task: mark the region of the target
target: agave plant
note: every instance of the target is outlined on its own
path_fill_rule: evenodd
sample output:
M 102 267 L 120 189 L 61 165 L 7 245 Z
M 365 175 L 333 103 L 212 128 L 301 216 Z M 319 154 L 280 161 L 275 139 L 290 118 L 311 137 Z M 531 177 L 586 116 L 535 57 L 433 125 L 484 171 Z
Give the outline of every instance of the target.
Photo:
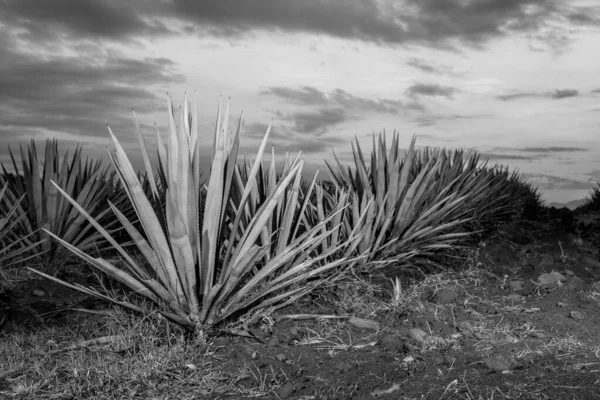
M 214 139 L 212 163 L 207 187 L 200 182 L 200 140 L 198 135 L 196 106 L 192 112 L 186 99 L 178 130 L 175 121 L 172 102 L 168 99 L 169 134 L 166 148 L 157 132 L 159 155 L 159 171 L 166 183 L 164 208 L 152 207 L 151 198 L 159 195 L 142 136 L 138 129 L 148 179 L 152 188 L 152 195 L 146 195 L 121 145 L 109 128 L 109 132 L 115 148 L 109 155 L 140 222 L 141 232 L 113 203 L 109 204 L 145 259 L 147 265 L 141 265 L 81 206 L 56 184 L 57 189 L 103 236 L 122 256 L 124 266 L 120 267 L 102 258 L 94 258 L 52 233 L 48 233 L 79 257 L 123 283 L 133 291 L 148 298 L 159 306 L 161 314 L 171 321 L 198 332 L 239 315 L 250 313 L 255 316 L 270 312 L 292 302 L 314 289 L 321 280 L 349 260 L 344 258 L 332 259 L 331 255 L 353 244 L 358 239 L 352 237 L 331 247 L 328 252 L 318 252 L 319 246 L 336 231 L 324 227 L 343 210 L 341 206 L 336 208 L 319 223 L 298 234 L 293 222 L 302 220 L 298 199 L 298 190 L 303 164 L 303 156 L 289 157 L 279 179 L 270 180 L 263 198 L 258 196 L 259 170 L 270 130 L 269 126 L 254 161 L 241 172 L 237 162 L 241 116 L 234 134 L 228 131 L 229 105 L 222 117 L 219 103 Z M 36 271 L 40 275 L 140 312 L 147 312 L 141 306 L 77 284 L 71 285 Z M 203 189 L 206 197 L 203 216 L 200 212 Z
M 482 192 L 471 193 L 467 190 L 457 190 L 458 186 L 472 189 L 473 175 L 457 164 L 453 168 L 444 152 L 434 154 L 427 152 L 424 158 L 415 148 L 415 137 L 404 155 L 400 153 L 398 133 L 394 133 L 389 151 L 384 134 L 379 136 L 377 140 L 373 136 L 373 150 L 368 164 L 358 141 L 352 146 L 354 157 L 354 168 L 344 167 L 334 153 L 337 169 L 327 163 L 330 175 L 335 185 L 350 191 L 351 206 L 344 215 L 343 222 L 345 230 L 361 236 L 357 252 L 369 254 L 370 265 L 381 267 L 391 263 L 402 265 L 415 257 L 432 255 L 440 250 L 453 248 L 471 233 L 463 227 L 472 219 L 478 205 L 476 201 Z M 327 195 L 330 206 L 339 200 Z
M 464 150 L 460 149 L 449 151 L 445 149 L 427 147 L 418 151 L 413 163 L 414 171 L 420 171 L 428 166 L 432 160 L 440 162 L 440 167 L 430 190 L 437 193 L 446 188 L 455 193 L 466 196 L 465 203 L 469 205 L 468 211 L 463 209 L 471 217 L 470 222 L 478 220 L 478 216 L 489 216 L 492 210 L 496 210 L 496 205 L 506 208 L 506 194 L 500 193 L 497 198 L 490 197 L 493 188 L 489 184 L 490 179 L 484 168 L 480 168 L 479 154 L 473 152 L 466 156 Z
M 523 182 L 523 177 L 516 172 L 509 173 L 508 168 L 496 165 L 488 168 L 487 161 L 480 161 L 480 153 L 474 152 L 466 153 L 461 149 L 450 150 L 436 148 L 432 149 L 427 147 L 418 152 L 414 164 L 414 170 L 419 171 L 427 165 L 430 159 L 441 160 L 442 164 L 434 185 L 429 189 L 435 193 L 450 185 L 452 191 L 467 196 L 464 202 L 470 205 L 470 211 L 468 229 L 473 231 L 481 230 L 502 222 L 508 222 L 517 215 L 521 214 L 525 205 L 536 207 L 540 204 L 540 197 L 536 190 Z
M 4 267 L 9 260 L 15 261 L 25 261 L 29 258 L 22 258 L 23 254 L 27 253 L 40 244 L 40 242 L 30 242 L 30 236 L 20 237 L 14 233 L 14 229 L 23 217 L 19 216 L 15 217 L 15 213 L 20 203 L 26 195 L 22 195 L 5 214 L 0 214 L 0 266 Z M 4 183 L 0 192 L 0 203 L 5 199 L 8 190 L 8 184 Z M 2 179 L 0 179 L 0 184 L 2 183 Z
M 382 267 L 391 263 L 402 265 L 417 256 L 430 256 L 442 249 L 451 249 L 461 246 L 470 236 L 488 225 L 504 220 L 514 212 L 515 205 L 523 199 L 524 187 L 518 174 L 508 174 L 507 170 L 496 167 L 488 168 L 480 163 L 477 152 L 465 157 L 464 151 L 426 148 L 416 151 L 414 137 L 405 155 L 401 156 L 398 144 L 398 135 L 394 132 L 391 146 L 388 151 L 385 134 L 373 139 L 373 150 L 368 164 L 357 140 L 353 148 L 354 168 L 344 167 L 334 153 L 337 169 L 327 164 L 334 185 L 350 191 L 351 206 L 343 215 L 342 222 L 346 232 L 361 233 L 361 240 L 358 246 L 359 253 L 368 253 L 371 263 L 366 263 L 365 267 Z M 324 203 L 328 208 L 339 201 L 329 188 L 329 195 L 324 197 Z
M 20 147 L 22 170 L 21 174 L 13 153 L 9 150 L 15 174 L 9 174 L 2 163 L 3 175 L 10 189 L 4 199 L 0 201 L 0 211 L 6 212 L 17 203 L 15 213 L 19 217 L 12 229 L 22 237 L 29 237 L 28 244 L 38 243 L 33 247 L 38 256 L 44 254 L 46 259 L 57 265 L 62 264 L 70 253 L 44 232 L 48 231 L 63 238 L 83 251 L 100 250 L 105 246 L 103 238 L 69 202 L 60 195 L 51 181 L 55 182 L 80 203 L 88 213 L 103 224 L 107 230 L 113 232 L 116 228 L 118 221 L 111 212 L 106 200 L 111 199 L 115 204 L 122 205 L 126 200 L 126 195 L 123 191 L 115 190 L 113 183 L 115 175 L 109 173 L 99 160 L 86 159 L 84 163 L 81 157 L 81 147 L 77 146 L 72 157 L 66 152 L 61 160 L 57 141 L 48 139 L 46 143 L 44 161 L 39 160 L 35 143 L 32 141 L 27 151 Z M 132 215 L 133 209 L 124 211 L 128 215 Z M 17 202 L 20 197 L 23 201 Z
M 596 186 L 591 189 L 590 190 L 583 204 L 578 207 L 578 211 L 585 212 L 593 212 L 600 211 L 600 183 L 596 183 Z

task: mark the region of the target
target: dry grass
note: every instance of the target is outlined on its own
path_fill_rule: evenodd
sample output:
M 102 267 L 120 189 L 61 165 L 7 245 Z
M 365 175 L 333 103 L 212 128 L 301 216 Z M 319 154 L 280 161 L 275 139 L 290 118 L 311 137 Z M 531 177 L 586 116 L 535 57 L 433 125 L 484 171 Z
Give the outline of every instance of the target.
M 221 372 L 210 346 L 203 338 L 197 338 L 193 341 L 186 340 L 182 332 L 159 321 L 135 316 L 119 309 L 113 309 L 102 319 L 82 317 L 81 322 L 72 324 L 70 328 L 56 327 L 38 331 L 34 333 L 19 331 L 4 338 L 0 344 L 1 371 L 11 372 L 0 385 L 0 398 L 76 398 L 99 399 L 144 398 L 173 398 L 190 399 L 209 395 L 235 392 L 234 379 Z
M 231 398 L 272 396 L 289 378 L 283 370 L 271 367 L 265 370 L 257 367 L 251 359 L 233 369 L 206 337 L 186 338 L 183 330 L 168 324 L 156 314 L 144 318 L 119 309 L 109 309 L 106 316 L 80 314 L 78 322 L 65 327 L 52 327 L 32 333 L 20 330 L 0 340 L 0 397 L 9 399 L 42 398 L 76 398 L 99 399 L 144 398 L 149 399 L 223 397 Z M 376 345 L 383 334 L 397 334 L 399 328 L 391 328 L 385 324 L 402 314 L 414 321 L 425 321 L 428 338 L 412 350 L 426 354 L 450 351 L 471 351 L 484 358 L 505 350 L 510 351 L 516 360 L 530 360 L 538 357 L 551 356 L 565 361 L 565 368 L 573 370 L 600 370 L 600 346 L 591 346 L 573 337 L 540 337 L 534 324 L 502 315 L 535 313 L 537 309 L 508 303 L 505 298 L 489 296 L 491 288 L 502 288 L 506 283 L 504 279 L 494 276 L 476 264 L 474 252 L 460 271 L 448 271 L 431 275 L 412 285 L 400 281 L 393 293 L 382 291 L 381 287 L 363 278 L 346 276 L 331 287 L 315 292 L 317 307 L 322 313 L 307 320 L 297 319 L 294 324 L 305 333 L 294 345 L 332 355 Z M 458 398 L 475 399 L 500 398 L 524 393 L 525 388 L 513 387 L 510 393 L 494 387 L 482 398 L 482 387 L 474 387 L 467 376 L 448 384 L 444 398 L 460 393 Z M 436 329 L 445 321 L 453 325 L 452 319 L 459 310 L 472 321 L 469 329 L 442 335 Z M 438 305 L 426 300 L 429 295 L 447 288 L 456 294 L 458 300 L 452 305 Z M 381 323 L 381 330 L 354 330 L 349 321 L 350 316 Z M 278 320 L 289 318 L 282 312 L 261 320 L 266 331 Z M 482 305 L 499 310 L 497 315 L 482 315 L 476 307 Z M 571 360 L 569 356 L 584 353 L 590 355 L 589 361 Z M 407 369 L 417 361 L 408 356 L 404 361 Z M 102 338 L 100 342 L 91 339 Z

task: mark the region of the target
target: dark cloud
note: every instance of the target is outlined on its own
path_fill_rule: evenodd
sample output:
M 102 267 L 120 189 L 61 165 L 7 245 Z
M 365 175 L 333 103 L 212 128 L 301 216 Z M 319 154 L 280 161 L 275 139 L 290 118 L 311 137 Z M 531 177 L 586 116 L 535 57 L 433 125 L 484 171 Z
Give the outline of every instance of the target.
M 554 99 L 560 99 L 572 97 L 575 97 L 579 95 L 579 91 L 572 89 L 561 89 L 563 90 L 558 89 L 560 90 L 556 90 L 549 96 Z
M 421 59 L 417 58 L 412 58 L 407 61 L 407 65 L 420 70 L 427 73 L 438 75 L 445 75 L 457 77 L 463 74 L 455 72 L 452 68 L 445 66 L 439 65 L 431 61 Z
M 443 74 L 443 73 L 439 67 L 434 66 L 430 63 L 429 63 L 424 60 L 415 58 L 411 58 L 407 63 L 407 65 L 411 66 L 425 72 L 435 74 Z
M 480 47 L 490 40 L 516 33 L 522 33 L 546 43 L 556 51 L 557 38 L 569 31 L 557 28 L 557 22 L 567 22 L 575 26 L 598 24 L 598 7 L 580 7 L 556 0 L 489 0 L 473 1 L 451 0 L 416 0 L 394 1 L 360 0 L 307 0 L 291 2 L 283 2 L 279 0 L 254 0 L 250 2 L 243 0 L 174 0 L 168 4 L 166 11 L 179 18 L 196 25 L 200 31 L 223 35 L 236 35 L 254 29 L 279 30 L 291 32 L 309 32 L 337 37 L 363 40 L 378 43 L 415 43 L 441 47 L 448 46 L 457 41 L 475 47 Z
M 482 47 L 490 40 L 518 33 L 546 44 L 554 50 L 569 43 L 577 28 L 600 25 L 599 6 L 577 6 L 561 0 L 483 0 L 475 1 L 453 0 L 312 0 L 292 1 L 270 0 L 154 0 L 130 0 L 126 2 L 118 0 L 4 0 L 0 5 L 0 19 L 25 29 L 24 35 L 44 41 L 49 37 L 58 38 L 62 35 L 73 37 L 120 39 L 153 35 L 198 33 L 204 35 L 241 38 L 251 36 L 253 30 L 258 30 L 313 33 L 348 39 L 355 39 L 382 44 L 402 44 L 409 43 L 446 48 L 462 43 L 474 47 Z
M 23 32 L 24 36 L 33 39 L 45 41 L 51 38 L 59 38 L 62 33 L 78 39 L 84 38 L 99 39 L 97 38 L 120 39 L 136 36 L 162 34 L 169 32 L 165 25 L 148 16 L 148 11 L 156 11 L 156 5 L 134 1 L 125 2 L 116 0 L 49 0 L 45 1 L 27 0 L 5 0 L 0 5 L 0 19 L 7 23 L 18 25 Z
M 271 129 L 267 146 L 270 151 L 273 146 L 278 154 L 284 151 L 297 152 L 301 151 L 306 154 L 322 153 L 329 150 L 347 141 L 336 137 L 324 135 L 318 128 L 315 132 L 299 132 L 286 126 L 276 123 L 274 123 Z M 258 139 L 262 139 L 266 132 L 268 125 L 263 123 L 251 123 L 244 124 L 243 131 L 245 136 Z M 256 151 L 257 147 L 243 145 L 243 151 L 250 151 L 251 154 Z M 325 123 L 321 129 L 326 126 Z
M 537 93 L 529 92 L 518 92 L 514 93 L 503 95 L 496 96 L 497 99 L 504 101 L 510 101 L 519 99 L 523 98 L 540 97 L 541 97 L 541 95 Z
M 352 142 L 348 142 L 346 147 L 345 145 L 344 150 L 333 149 L 333 151 L 338 159 L 343 163 L 345 162 L 348 163 L 353 163 L 354 161 L 354 153 L 351 149 L 350 144 Z M 335 159 L 328 160 L 328 162 L 333 166 L 335 165 L 337 168 L 337 162 L 336 164 Z M 372 133 L 371 134 L 367 134 L 372 137 Z
M 460 90 L 451 87 L 438 85 L 438 84 L 420 84 L 415 84 L 409 87 L 405 92 L 410 96 L 440 96 L 450 98 Z
M 496 99 L 504 101 L 510 101 L 525 98 L 550 98 L 556 100 L 579 96 L 579 91 L 574 89 L 557 89 L 552 92 L 547 92 L 543 93 L 539 92 L 516 92 L 504 95 L 496 96 Z
M 594 182 L 590 180 L 579 181 L 579 180 L 565 178 L 557 176 L 537 173 L 523 173 L 522 175 L 530 182 L 534 184 L 543 190 L 554 190 L 558 189 L 565 190 L 579 190 L 592 188 Z
M 250 137 L 262 139 L 266 133 L 268 128 L 268 124 L 258 122 L 248 123 L 243 122 L 242 130 L 243 134 Z M 280 124 L 273 123 L 269 135 L 270 139 L 279 139 L 288 140 L 289 138 L 294 136 L 294 132 L 293 132 L 287 127 Z
M 306 137 L 300 140 L 289 142 L 285 149 L 291 151 L 302 151 L 307 154 L 314 153 L 322 153 L 333 149 L 343 144 L 347 145 L 346 141 L 339 138 L 333 137 L 306 138 Z
M 584 174 L 590 176 L 594 179 L 596 180 L 600 180 L 600 170 L 595 170 L 597 171 L 592 171 L 588 173 Z
M 413 122 L 421 126 L 431 126 L 436 124 L 441 121 L 449 121 L 461 119 L 467 119 L 478 118 L 475 116 L 469 116 L 454 114 L 448 115 L 444 115 L 426 114 L 413 119 Z
M 242 0 L 208 0 L 199 2 L 190 0 L 175 0 L 170 3 L 169 11 L 179 18 L 196 23 L 200 31 L 210 28 L 213 34 L 230 35 L 254 29 L 281 30 L 291 32 L 309 32 L 325 34 L 337 37 L 362 39 L 375 42 L 402 41 L 407 34 L 391 15 L 385 16 L 384 11 L 374 0 L 348 0 L 340 1 L 310 0 L 289 2 L 276 0 L 256 0 L 249 2 Z
M 398 114 L 403 108 L 407 108 L 400 100 L 382 99 L 374 100 L 355 96 L 341 89 L 335 89 L 331 93 L 326 94 L 313 87 L 305 86 L 299 89 L 284 87 L 272 87 L 261 92 L 262 95 L 266 95 L 275 96 L 295 104 L 310 106 L 321 106 L 325 105 L 331 108 L 342 108 L 349 111 L 361 111 L 366 112 L 370 111 L 380 113 Z
M 544 44 L 554 51 L 559 51 L 561 47 L 570 44 L 568 39 L 559 43 L 558 39 L 566 33 L 571 36 L 573 32 L 556 23 L 563 22 L 566 15 L 578 12 L 581 8 L 574 6 L 567 2 L 548 0 L 490 0 L 472 1 L 450 0 L 409 0 L 403 6 L 407 3 L 414 9 L 413 19 L 406 23 L 410 33 L 423 29 L 428 41 L 442 40 L 450 38 L 455 39 L 479 48 L 490 39 L 508 35 L 521 34 Z
M 535 157 L 511 154 L 504 154 L 489 152 L 482 152 L 484 153 L 480 153 L 482 159 L 486 159 L 491 161 L 504 160 L 517 160 L 530 161 L 535 159 Z
M 454 139 L 437 134 L 430 134 L 416 133 L 417 143 L 420 143 L 421 139 L 432 141 L 437 144 L 442 143 L 450 143 L 454 146 L 456 145 L 456 141 Z
M 522 148 L 514 147 L 494 147 L 491 153 L 487 153 L 496 156 L 505 156 L 507 151 L 512 153 L 516 152 L 525 153 L 536 153 L 539 155 L 533 156 L 527 156 L 510 154 L 510 159 L 539 159 L 543 153 L 544 157 L 545 156 L 552 153 L 566 153 L 588 151 L 589 149 L 579 147 L 567 146 L 549 146 L 543 147 L 526 147 Z
M 380 99 L 376 101 L 369 99 L 362 98 L 354 96 L 344 90 L 336 89 L 330 96 L 333 101 L 347 110 L 352 110 L 373 111 L 379 113 L 398 114 L 399 112 L 404 106 L 401 101 L 388 99 Z
M 575 147 L 526 147 L 519 150 L 525 152 L 547 153 L 566 152 L 572 152 L 589 151 L 585 148 Z
M 305 86 L 299 89 L 284 87 L 272 87 L 261 92 L 261 95 L 270 95 L 278 97 L 297 104 L 306 105 L 320 105 L 327 104 L 329 101 L 327 97 L 324 93 L 313 87 Z
M 311 134 L 319 136 L 328 131 L 329 127 L 337 125 L 352 119 L 346 112 L 345 110 L 337 108 L 338 109 L 322 109 L 315 112 L 298 112 L 289 114 L 286 118 L 294 123 L 293 129 L 297 132 Z
M 178 74 L 172 62 L 161 58 L 132 58 L 115 52 L 89 53 L 82 52 L 73 56 L 58 55 L 52 56 L 40 56 L 14 46 L 14 42 L 4 41 L 0 53 L 0 139 L 60 134 L 74 135 L 84 141 L 107 136 L 106 124 L 110 125 L 116 133 L 125 130 L 130 133 L 132 126 L 131 110 L 135 109 L 139 115 L 165 109 L 166 86 L 182 80 L 182 76 Z
M 510 23 L 511 30 L 531 30 L 536 28 L 547 18 L 554 8 L 549 1 L 488 0 L 471 2 L 440 0 L 410 0 L 406 2 L 419 10 L 413 21 L 414 26 L 425 27 L 429 28 L 429 38 L 459 37 L 474 44 L 480 43 L 493 37 L 502 36 Z M 534 13 L 528 13 L 525 8 L 529 5 L 537 5 L 540 9 Z
M 313 113 L 295 113 L 287 115 L 281 115 L 280 120 L 293 122 L 291 126 L 286 125 L 276 120 L 273 122 L 269 136 L 268 147 L 274 146 L 277 152 L 286 151 L 290 151 L 295 152 L 302 151 L 307 154 L 314 153 L 321 153 L 330 149 L 346 141 L 337 137 L 327 135 L 329 128 L 345 121 L 349 118 L 342 109 L 324 109 Z M 245 137 L 257 139 L 263 139 L 269 124 L 257 122 L 244 123 L 242 131 Z M 243 148 L 251 148 L 247 146 Z
M 576 25 L 589 26 L 596 26 L 596 27 L 600 25 L 600 8 L 597 6 L 594 7 L 590 6 L 581 6 L 576 9 L 566 14 L 566 19 L 570 22 Z
M 400 100 L 382 99 L 376 100 L 355 96 L 341 89 L 336 89 L 327 94 L 313 87 L 306 86 L 299 89 L 284 87 L 272 87 L 260 93 L 264 96 L 273 96 L 290 103 L 310 107 L 319 106 L 311 111 L 286 113 L 280 110 L 276 112 L 277 117 L 282 120 L 292 122 L 291 130 L 298 133 L 320 136 L 325 133 L 332 127 L 357 118 L 360 113 L 370 112 L 392 114 L 398 114 L 402 111 L 422 108 L 418 103 L 412 102 L 405 105 Z

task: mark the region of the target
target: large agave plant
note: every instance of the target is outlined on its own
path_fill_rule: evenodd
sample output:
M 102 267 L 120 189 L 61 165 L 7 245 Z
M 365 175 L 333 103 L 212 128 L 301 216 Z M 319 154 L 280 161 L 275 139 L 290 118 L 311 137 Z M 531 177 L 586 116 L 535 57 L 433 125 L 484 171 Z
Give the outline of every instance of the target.
M 103 236 L 122 256 L 124 266 L 120 267 L 102 258 L 94 258 L 52 233 L 48 233 L 78 256 L 160 306 L 162 315 L 174 322 L 192 330 L 200 331 L 238 315 L 251 312 L 256 316 L 286 305 L 309 292 L 330 273 L 346 262 L 344 258 L 332 259 L 331 255 L 354 243 L 356 239 L 351 237 L 321 253 L 317 249 L 336 231 L 325 226 L 343 210 L 338 206 L 319 223 L 305 228 L 299 235 L 293 221 L 302 221 L 298 198 L 298 190 L 303 164 L 303 156 L 289 157 L 279 179 L 270 179 L 268 189 L 259 189 L 261 161 L 270 131 L 269 126 L 253 163 L 247 163 L 242 173 L 237 162 L 241 117 L 234 134 L 228 131 L 229 106 L 222 117 L 220 103 L 214 137 L 212 164 L 206 188 L 200 181 L 200 140 L 198 135 L 196 106 L 192 111 L 186 99 L 177 130 L 171 99 L 168 103 L 169 130 L 168 143 L 164 146 L 158 134 L 159 170 L 165 181 L 165 207 L 152 207 L 151 199 L 160 196 L 142 137 L 138 129 L 149 182 L 152 187 L 152 195 L 146 195 L 125 152 L 109 128 L 115 148 L 109 155 L 141 225 L 141 231 L 111 202 L 111 207 L 145 259 L 145 266 L 139 263 L 81 206 L 56 184 L 57 189 Z M 139 305 L 78 285 L 69 285 L 79 290 L 111 301 L 137 311 L 146 312 Z M 203 189 L 205 193 L 204 212 L 201 216 L 201 199 Z M 50 279 L 59 280 L 38 272 Z
M 101 250 L 105 245 L 103 238 L 77 209 L 64 198 L 58 195 L 58 189 L 50 182 L 56 182 L 71 197 L 77 200 L 87 212 L 112 232 L 116 229 L 118 221 L 111 212 L 106 200 L 111 199 L 113 203 L 121 205 L 126 201 L 126 194 L 122 191 L 115 190 L 113 183 L 115 175 L 108 173 L 106 168 L 102 166 L 101 160 L 81 159 L 81 146 L 76 148 L 72 157 L 66 152 L 61 160 L 57 140 L 47 140 L 43 162 L 39 159 L 35 143 L 32 141 L 28 149 L 20 148 L 22 173 L 12 152 L 9 150 L 15 174 L 10 174 L 2 163 L 3 175 L 10 189 L 4 198 L 0 200 L 0 212 L 6 212 L 16 205 L 15 213 L 18 217 L 12 228 L 21 238 L 29 237 L 28 244 L 38 243 L 33 247 L 38 256 L 43 254 L 45 259 L 57 265 L 61 265 L 70 253 L 46 232 L 50 232 L 62 238 L 83 251 Z M 131 216 L 133 209 L 124 212 Z

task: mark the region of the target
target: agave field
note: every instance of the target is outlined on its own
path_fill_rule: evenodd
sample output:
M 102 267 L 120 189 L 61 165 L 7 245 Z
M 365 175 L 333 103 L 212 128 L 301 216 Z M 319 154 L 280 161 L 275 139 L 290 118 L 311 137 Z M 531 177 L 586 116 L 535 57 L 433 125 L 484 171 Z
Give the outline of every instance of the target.
M 476 152 L 418 147 L 414 137 L 403 151 L 400 133 L 373 135 L 371 154 L 364 153 L 358 139 L 352 144 L 353 162 L 347 166 L 334 154 L 323 177 L 303 175 L 303 153 L 277 158 L 273 149 L 267 149 L 271 125 L 253 157 L 238 157 L 242 120 L 229 127 L 229 104 L 217 114 L 210 171 L 202 171 L 197 108 L 186 100 L 177 118 L 169 98 L 167 141 L 156 131 L 158 165 L 153 167 L 135 113 L 134 124 L 145 168 L 137 172 L 113 132 L 109 167 L 98 160 L 82 160 L 81 146 L 61 157 L 56 140 L 48 140 L 41 160 L 34 143 L 20 150 L 19 162 L 10 150 L 12 166 L 3 165 L 0 177 L 0 283 L 6 299 L 26 290 L 28 297 L 62 296 L 70 301 L 40 312 L 32 301 L 18 309 L 31 317 L 18 324 L 15 310 L 0 315 L 0 334 L 5 336 L 0 360 L 0 393 L 17 398 L 427 398 L 494 398 L 518 389 L 503 388 L 503 373 L 521 368 L 511 360 L 491 356 L 495 338 L 525 335 L 537 330 L 516 317 L 507 319 L 508 327 L 484 318 L 486 313 L 468 305 L 478 295 L 482 303 L 519 315 L 527 312 L 521 301 L 545 299 L 582 276 L 569 262 L 584 253 L 580 247 L 594 239 L 598 191 L 593 193 L 584 210 L 564 226 L 577 227 L 576 239 L 560 236 L 548 262 L 531 242 L 535 232 L 549 233 L 566 219 L 544 207 L 539 192 L 519 174 L 499 165 L 489 166 Z M 486 249 L 534 267 L 530 285 L 507 260 L 483 262 Z M 475 363 L 499 374 L 493 381 L 470 381 L 466 373 Z M 595 307 L 600 284 L 567 293 L 588 293 L 589 300 L 573 300 Z M 494 238 L 519 245 L 519 249 L 486 245 Z M 586 278 L 592 286 L 600 276 L 588 271 Z M 505 300 L 502 304 L 488 297 L 492 293 Z M 101 345 L 105 356 L 89 351 Z M 520 393 L 546 393 L 530 387 Z M 570 234 L 562 224 L 556 235 Z M 443 361 L 426 362 L 441 353 Z M 466 351 L 473 360 L 455 355 Z M 593 264 L 595 252 L 584 256 Z M 560 343 L 560 351 L 573 344 Z

